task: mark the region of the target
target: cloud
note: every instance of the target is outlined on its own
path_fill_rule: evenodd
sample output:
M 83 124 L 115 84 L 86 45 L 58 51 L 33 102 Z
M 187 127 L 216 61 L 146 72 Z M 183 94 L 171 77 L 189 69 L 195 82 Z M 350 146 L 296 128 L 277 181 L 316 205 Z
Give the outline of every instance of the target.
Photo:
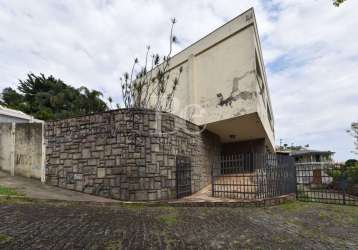
M 335 8 L 323 1 L 313 1 L 309 4 L 302 1 L 274 1 L 280 5 L 277 18 L 274 22 L 274 29 L 264 42 L 263 51 L 269 51 L 269 57 L 266 61 L 268 74 L 268 79 L 271 91 L 276 121 L 277 138 L 282 138 L 289 144 L 293 142 L 299 144 L 309 143 L 314 147 L 336 151 L 336 159 L 342 160 L 355 155 L 349 153 L 353 146 L 352 140 L 345 132 L 351 122 L 358 119 L 358 73 L 355 69 L 358 62 L 357 34 L 352 33 L 358 23 L 351 9 L 357 7 L 357 2 L 349 1 L 340 8 Z
M 355 10 L 358 6 L 358 2 L 353 0 L 347 1 L 338 9 L 326 0 L 307 1 L 285 0 L 246 0 L 240 1 L 228 0 L 214 1 L 206 0 L 188 1 L 130 0 L 112 1 L 108 0 L 86 1 L 34 1 L 6 0 L 0 2 L 0 88 L 15 86 L 18 79 L 23 79 L 28 72 L 52 74 L 77 87 L 84 85 L 90 88 L 99 89 L 107 96 L 112 96 L 116 102 L 120 102 L 120 93 L 119 78 L 122 73 L 129 70 L 134 56 L 143 61 L 146 45 L 150 44 L 153 50 L 162 53 L 168 50 L 168 38 L 171 18 L 175 17 L 179 20 L 174 30 L 180 42 L 175 48 L 176 53 L 252 6 L 255 8 L 261 40 L 275 118 L 277 140 L 281 138 L 287 143 L 305 144 L 309 143 L 312 147 L 337 151 L 337 159 L 341 160 L 353 156 L 349 153 L 353 145 L 351 138 L 344 132 L 351 122 L 358 119 L 358 71 L 356 70 L 358 61 L 358 33 L 354 32 L 358 26 Z

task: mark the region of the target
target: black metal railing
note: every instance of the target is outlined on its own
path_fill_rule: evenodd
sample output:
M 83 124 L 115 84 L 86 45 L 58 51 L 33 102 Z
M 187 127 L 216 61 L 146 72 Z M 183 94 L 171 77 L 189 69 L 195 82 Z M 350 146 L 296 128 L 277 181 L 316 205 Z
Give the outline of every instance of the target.
M 270 198 L 297 192 L 296 191 L 296 174 L 293 160 L 290 156 L 284 155 L 279 155 L 263 153 L 241 153 L 239 154 L 222 154 L 221 159 L 219 164 L 214 164 L 212 175 L 212 196 L 226 198 L 248 200 L 254 200 Z
M 297 187 L 297 199 L 303 201 L 311 201 L 315 202 L 339 204 L 358 205 L 358 169 L 355 167 L 348 167 L 336 164 L 332 162 L 313 162 L 309 163 L 296 163 Z

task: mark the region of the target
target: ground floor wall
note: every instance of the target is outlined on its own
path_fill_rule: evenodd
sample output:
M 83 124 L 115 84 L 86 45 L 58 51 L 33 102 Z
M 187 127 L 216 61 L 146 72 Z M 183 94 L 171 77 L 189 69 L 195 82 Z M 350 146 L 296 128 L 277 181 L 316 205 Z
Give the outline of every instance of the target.
M 208 131 L 201 131 L 199 127 L 182 119 L 167 113 L 157 114 L 153 111 L 143 110 L 129 110 L 125 109 L 46 123 L 46 129 L 47 149 L 46 180 L 49 184 L 87 193 L 124 200 L 160 200 L 173 199 L 177 198 L 176 185 L 176 156 L 186 156 L 190 158 L 191 166 L 191 190 L 195 192 L 210 184 L 212 164 L 219 164 L 221 149 L 219 137 Z

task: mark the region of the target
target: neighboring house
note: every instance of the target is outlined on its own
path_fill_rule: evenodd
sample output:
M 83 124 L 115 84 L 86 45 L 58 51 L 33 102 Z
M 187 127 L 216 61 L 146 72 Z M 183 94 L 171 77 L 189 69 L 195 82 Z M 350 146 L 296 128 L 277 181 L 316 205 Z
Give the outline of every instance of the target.
M 12 109 L 6 108 L 0 105 L 0 123 L 32 123 L 34 122 L 38 123 L 42 123 L 43 121 L 35 119 L 34 117 L 26 114 L 20 111 Z
M 323 151 L 307 149 L 300 150 L 296 150 L 290 151 L 289 150 L 278 152 L 284 154 L 289 154 L 294 160 L 296 164 L 297 178 L 297 183 L 302 184 L 319 185 L 324 184 L 328 184 L 332 182 L 332 178 L 327 174 L 327 169 L 332 168 L 334 152 L 328 151 Z
M 334 152 L 328 151 L 323 151 L 315 150 L 303 149 L 305 150 L 301 150 L 291 151 L 290 154 L 294 159 L 296 163 L 313 163 L 328 162 L 332 162 L 333 160 L 332 158 L 334 154 Z
M 44 122 L 22 112 L 0 106 L 0 169 L 9 172 L 13 175 L 19 175 L 41 179 L 43 181 L 45 181 L 45 155 L 44 132 Z
M 274 152 L 274 120 L 258 31 L 253 7 L 180 52 L 171 58 L 169 71 L 172 71 L 171 77 L 176 75 L 179 68 L 183 68 L 175 96 L 173 113 L 187 120 L 185 109 L 189 105 L 198 105 L 205 111 L 200 115 L 188 119 L 197 125 L 207 125 L 207 130 L 218 135 L 223 146 L 223 153 L 252 152 Z

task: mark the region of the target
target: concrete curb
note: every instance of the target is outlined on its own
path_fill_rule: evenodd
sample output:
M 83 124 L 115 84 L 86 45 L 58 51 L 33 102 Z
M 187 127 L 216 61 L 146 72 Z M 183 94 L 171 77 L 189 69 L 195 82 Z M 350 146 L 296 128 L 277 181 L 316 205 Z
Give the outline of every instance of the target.
M 73 205 L 86 205 L 109 206 L 132 206 L 155 207 L 167 206 L 178 207 L 264 207 L 273 206 L 289 202 L 295 201 L 297 197 L 293 194 L 289 195 L 286 195 L 269 199 L 253 201 L 241 201 L 219 202 L 213 202 L 201 201 L 197 202 L 191 201 L 159 201 L 145 202 L 147 201 L 139 202 L 122 201 L 112 202 L 83 201 L 71 201 L 51 199 L 41 199 L 31 198 L 23 196 L 8 196 L 0 195 L 0 201 L 6 199 L 7 201 L 12 200 L 16 200 L 39 203 L 65 203 Z

